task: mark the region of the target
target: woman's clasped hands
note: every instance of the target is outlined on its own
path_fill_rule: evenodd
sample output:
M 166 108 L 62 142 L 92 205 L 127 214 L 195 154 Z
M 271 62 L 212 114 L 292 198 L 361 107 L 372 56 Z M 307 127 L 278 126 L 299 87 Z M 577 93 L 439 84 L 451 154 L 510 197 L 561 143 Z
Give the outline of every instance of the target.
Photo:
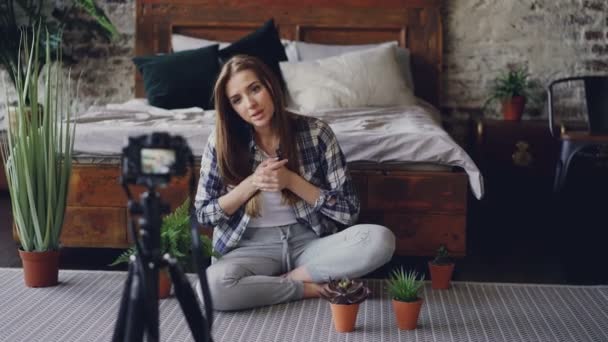
M 255 170 L 252 176 L 252 183 L 257 189 L 262 191 L 277 192 L 287 188 L 292 174 L 294 173 L 286 167 L 288 160 L 284 159 L 279 160 L 276 156 L 275 158 L 269 158 L 261 162 Z

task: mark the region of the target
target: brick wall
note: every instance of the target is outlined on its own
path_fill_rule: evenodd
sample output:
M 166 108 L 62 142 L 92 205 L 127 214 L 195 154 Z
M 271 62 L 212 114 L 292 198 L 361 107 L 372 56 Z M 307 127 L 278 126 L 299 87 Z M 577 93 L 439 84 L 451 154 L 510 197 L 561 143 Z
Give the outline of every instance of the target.
M 78 109 L 83 110 L 92 105 L 102 105 L 108 103 L 118 103 L 126 101 L 134 96 L 134 76 L 135 70 L 131 61 L 134 54 L 135 34 L 135 0 L 96 0 L 97 4 L 104 9 L 120 33 L 119 37 L 111 42 L 93 33 L 68 27 L 64 34 L 64 49 L 76 62 L 70 66 L 74 79 L 80 78 Z M 0 107 L 3 107 L 6 88 L 8 88 L 9 99 L 14 100 L 14 93 L 7 73 L 0 70 Z M 56 8 L 62 11 L 72 1 L 55 0 Z M 4 111 L 1 111 L 0 116 L 4 115 Z
M 480 112 L 492 80 L 500 71 L 513 64 L 525 65 L 535 80 L 544 85 L 549 81 L 564 76 L 579 74 L 608 74 L 608 2 L 604 0 L 449 0 L 444 6 L 445 47 L 443 96 L 442 105 L 448 113 L 457 117 Z M 107 0 L 99 1 L 121 33 L 120 39 L 110 44 L 90 33 L 69 31 L 66 35 L 66 44 L 78 62 L 72 67 L 74 75 L 82 74 L 79 108 L 86 108 L 91 105 L 125 101 L 133 96 L 134 89 L 133 78 L 134 69 L 130 60 L 133 54 L 135 25 L 134 0 Z M 542 101 L 529 104 L 527 114 L 542 114 Z M 576 98 L 581 92 L 573 88 L 563 91 L 563 98 Z M 4 86 L 0 80 L 0 98 L 4 99 Z M 484 115 L 497 116 L 491 107 Z M 64 6 L 63 0 L 55 0 L 58 7 Z M 1 77 L 10 85 L 5 73 Z
M 608 2 L 604 0 L 530 0 L 526 1 L 502 0 L 456 0 L 447 2 L 444 8 L 445 26 L 445 53 L 443 105 L 456 115 L 464 115 L 473 112 L 479 113 L 487 94 L 487 90 L 495 76 L 502 70 L 513 64 L 526 66 L 534 79 L 543 86 L 558 78 L 573 75 L 608 74 Z M 574 84 L 564 89 L 557 89 L 562 103 L 571 103 L 569 112 L 571 116 L 578 116 L 581 112 L 574 104 L 582 93 L 579 85 Z M 545 115 L 542 96 L 537 103 L 529 103 L 526 116 Z M 496 108 L 490 108 L 485 112 L 485 116 L 497 116 Z M 540 95 L 544 95 L 543 89 L 539 88 Z

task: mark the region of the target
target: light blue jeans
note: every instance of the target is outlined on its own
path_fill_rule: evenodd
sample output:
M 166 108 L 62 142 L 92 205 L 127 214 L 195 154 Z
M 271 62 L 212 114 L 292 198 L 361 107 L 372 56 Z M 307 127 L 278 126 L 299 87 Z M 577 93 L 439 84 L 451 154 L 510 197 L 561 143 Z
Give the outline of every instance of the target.
M 207 269 L 207 276 L 214 309 L 224 311 L 245 309 L 297 300 L 303 298 L 303 283 L 280 276 L 296 268 L 304 265 L 315 283 L 327 282 L 331 278 L 347 277 L 358 278 L 387 263 L 391 258 L 395 249 L 395 235 L 387 228 L 379 225 L 367 224 L 356 225 L 334 234 L 320 238 L 309 228 L 297 223 L 292 225 L 264 228 L 247 228 L 237 247 L 223 256 Z

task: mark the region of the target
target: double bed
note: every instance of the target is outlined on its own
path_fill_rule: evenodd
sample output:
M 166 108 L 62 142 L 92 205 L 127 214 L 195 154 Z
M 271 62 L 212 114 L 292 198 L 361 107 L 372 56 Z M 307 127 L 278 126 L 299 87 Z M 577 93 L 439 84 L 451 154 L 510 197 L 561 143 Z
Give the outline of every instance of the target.
M 452 255 L 464 255 L 466 251 L 466 220 L 469 191 L 479 199 L 483 194 L 483 181 L 478 169 L 469 157 L 440 126 L 438 111 L 442 62 L 442 32 L 439 0 L 389 0 L 381 6 L 370 0 L 345 0 L 329 2 L 308 0 L 293 1 L 265 0 L 250 4 L 233 1 L 175 0 L 136 0 L 136 56 L 172 53 L 172 39 L 177 35 L 216 41 L 232 42 L 254 30 L 269 18 L 273 18 L 283 40 L 338 45 L 371 44 L 395 41 L 409 52 L 411 70 L 417 101 L 415 105 L 318 110 L 305 114 L 319 117 L 331 125 L 346 156 L 362 204 L 359 222 L 384 224 L 397 235 L 397 255 L 432 255 L 440 244 L 445 244 Z M 137 73 L 135 80 L 136 98 L 125 103 L 91 108 L 76 119 L 78 123 L 75 151 L 76 160 L 71 181 L 62 242 L 66 247 L 128 247 L 126 197 L 118 183 L 120 151 L 128 136 L 163 131 L 184 136 L 196 156 L 200 156 L 207 137 L 213 127 L 214 113 L 197 108 L 166 110 L 151 106 L 144 99 L 145 93 L 142 75 Z M 177 179 L 159 192 L 174 208 L 187 197 L 187 178 Z M 144 189 L 135 190 L 136 196 Z

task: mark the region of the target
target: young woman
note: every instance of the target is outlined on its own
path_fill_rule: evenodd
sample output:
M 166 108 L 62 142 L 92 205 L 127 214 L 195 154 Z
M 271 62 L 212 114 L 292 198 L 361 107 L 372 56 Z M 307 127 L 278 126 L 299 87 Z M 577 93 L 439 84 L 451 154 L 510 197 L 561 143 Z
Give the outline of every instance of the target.
M 214 249 L 223 255 L 206 270 L 214 308 L 218 310 L 237 310 L 319 296 L 322 286 L 329 278 L 363 276 L 390 260 L 395 248 L 395 238 L 391 231 L 383 226 L 367 224 L 354 225 L 337 233 L 337 225 L 350 226 L 355 222 L 359 212 L 359 203 L 347 167 L 345 159 L 333 132 L 327 124 L 315 118 L 293 114 L 285 110 L 284 96 L 278 81 L 269 69 L 256 58 L 240 55 L 232 58 L 224 65 L 215 86 L 215 105 L 217 116 L 215 132 L 210 136 L 202 158 L 199 184 L 195 203 L 200 224 L 214 227 L 213 239 Z

